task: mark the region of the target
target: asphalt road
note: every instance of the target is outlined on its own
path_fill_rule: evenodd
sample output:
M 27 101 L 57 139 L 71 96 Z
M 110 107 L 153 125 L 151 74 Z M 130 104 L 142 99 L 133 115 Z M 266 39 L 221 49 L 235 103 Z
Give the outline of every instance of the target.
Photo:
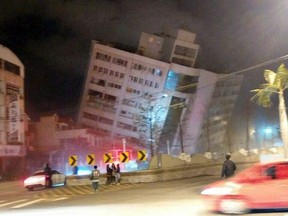
M 28 191 L 23 188 L 21 182 L 0 183 L 0 215 L 7 215 L 12 216 L 16 215 L 43 216 L 59 215 L 64 216 L 89 216 L 87 215 L 108 216 L 112 215 L 119 216 L 198 216 L 221 215 L 216 213 L 208 211 L 207 207 L 199 195 L 204 185 L 219 179 L 219 177 L 198 177 L 178 180 L 151 183 L 133 184 L 109 185 L 101 185 L 99 193 L 95 193 L 89 185 L 61 187 L 50 189 L 32 191 Z M 288 212 L 255 212 L 248 215 L 255 215 L 259 216 L 266 215 L 277 215 L 288 216 Z

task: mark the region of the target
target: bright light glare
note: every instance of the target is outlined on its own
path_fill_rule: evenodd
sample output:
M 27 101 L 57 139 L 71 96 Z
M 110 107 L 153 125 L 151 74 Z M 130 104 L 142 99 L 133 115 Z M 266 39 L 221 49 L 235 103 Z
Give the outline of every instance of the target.
M 270 128 L 266 128 L 265 131 L 266 134 L 271 134 L 272 133 L 272 129 Z
M 41 182 L 45 180 L 45 177 L 31 177 L 27 179 L 24 181 L 25 186 L 26 185 L 28 185 L 37 183 Z
M 210 188 L 206 189 L 201 192 L 202 195 L 227 195 L 232 193 L 233 189 L 230 187 L 213 187 L 215 188 Z

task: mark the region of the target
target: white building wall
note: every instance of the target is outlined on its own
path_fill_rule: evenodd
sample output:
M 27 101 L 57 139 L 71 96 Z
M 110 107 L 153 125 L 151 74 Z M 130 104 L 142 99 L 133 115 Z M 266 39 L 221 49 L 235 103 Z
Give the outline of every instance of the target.
M 199 137 L 201 133 L 203 122 L 210 103 L 218 76 L 214 73 L 207 71 L 203 70 L 199 70 L 199 74 L 200 74 L 197 87 L 197 91 L 194 102 L 189 104 L 188 105 L 187 111 L 185 115 L 185 128 L 183 128 L 183 136 L 185 136 L 184 149 L 185 153 L 194 154 L 198 143 Z
M 23 149 L 25 141 L 25 122 L 26 116 L 24 108 L 24 66 L 17 56 L 9 49 L 4 46 L 0 44 L 0 108 L 0 156 L 21 156 L 25 153 Z M 11 134 L 11 130 L 12 120 L 7 114 L 6 110 L 8 109 L 11 92 L 8 92 L 7 87 L 12 86 L 16 91 L 12 93 L 18 97 L 15 103 L 17 116 L 13 119 L 13 128 L 16 129 L 16 139 L 14 143 L 16 142 L 19 144 L 17 145 L 9 145 L 9 140 L 10 136 L 7 136 L 7 134 Z M 14 65 L 14 67 L 17 67 L 17 72 L 8 71 L 7 64 Z

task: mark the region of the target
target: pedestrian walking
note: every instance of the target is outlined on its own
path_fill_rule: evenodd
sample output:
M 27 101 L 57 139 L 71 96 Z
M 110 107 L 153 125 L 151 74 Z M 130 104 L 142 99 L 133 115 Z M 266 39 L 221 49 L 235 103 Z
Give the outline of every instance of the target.
M 223 162 L 222 168 L 221 177 L 223 177 L 227 178 L 233 176 L 236 169 L 236 166 L 234 162 L 230 159 L 231 157 L 230 153 L 229 155 L 228 153 L 225 158 L 227 159 Z
M 92 186 L 96 193 L 97 191 L 98 193 L 99 184 L 100 178 L 99 180 L 100 175 L 100 171 L 98 170 L 96 165 L 95 164 L 94 169 L 91 174 L 90 180 L 92 181 Z
M 115 184 L 117 182 L 115 181 L 116 175 L 116 171 L 117 171 L 116 167 L 114 163 L 113 162 L 111 166 L 112 172 L 112 184 Z
M 121 177 L 120 170 L 121 172 L 120 165 L 121 164 L 117 164 L 115 174 L 115 184 L 118 184 L 116 185 L 120 184 L 120 179 Z

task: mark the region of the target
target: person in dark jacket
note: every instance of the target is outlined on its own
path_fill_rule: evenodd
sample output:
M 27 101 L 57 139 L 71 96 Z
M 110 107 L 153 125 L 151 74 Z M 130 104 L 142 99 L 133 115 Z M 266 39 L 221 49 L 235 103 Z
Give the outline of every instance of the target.
M 106 184 L 109 185 L 112 183 L 112 170 L 109 164 L 107 164 L 106 167 L 106 173 L 107 179 L 106 180 Z
M 221 177 L 223 177 L 227 178 L 233 176 L 236 169 L 236 167 L 235 163 L 231 160 L 230 161 L 231 155 L 229 154 L 226 155 L 226 159 L 223 163 L 222 168 Z
M 47 187 L 51 188 L 53 184 L 52 179 L 52 170 L 49 165 L 49 163 L 47 163 L 44 169 L 44 170 L 46 177 L 45 179 L 46 183 L 46 187 Z

